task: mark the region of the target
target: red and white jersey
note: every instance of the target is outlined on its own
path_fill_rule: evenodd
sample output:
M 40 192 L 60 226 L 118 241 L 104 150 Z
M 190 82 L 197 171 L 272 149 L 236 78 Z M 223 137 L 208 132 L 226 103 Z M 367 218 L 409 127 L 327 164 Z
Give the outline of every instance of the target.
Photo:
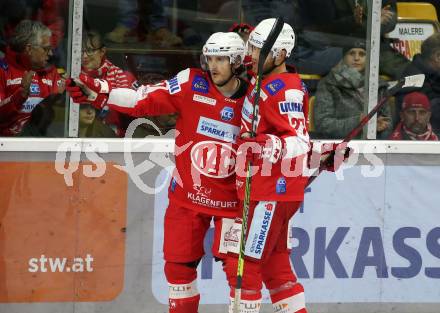
M 285 155 L 275 165 L 266 160 L 261 166 L 254 166 L 251 186 L 250 199 L 257 201 L 303 201 L 304 189 L 308 178 L 302 175 L 310 144 L 308 132 L 308 92 L 297 73 L 285 73 L 270 75 L 262 80 L 260 95 L 256 134 L 270 134 L 282 138 L 285 142 Z M 253 104 L 255 100 L 255 79 L 252 79 L 246 98 L 243 105 L 242 114 L 241 133 L 252 131 Z M 237 166 L 237 189 L 239 198 L 244 200 L 246 174 L 244 170 L 245 166 Z
M 92 77 L 106 80 L 110 84 L 112 88 L 126 88 L 137 89 L 139 86 L 138 82 L 132 73 L 125 71 L 112 63 L 108 59 L 104 59 L 103 62 L 99 68 L 95 70 L 89 70 L 82 66 L 82 73 Z M 105 106 L 101 111 L 98 117 L 107 125 L 112 128 L 118 137 L 124 137 L 125 133 L 125 127 L 123 122 L 123 118 L 120 113 L 113 110 L 109 110 L 109 108 Z
M 169 189 L 169 199 L 182 206 L 212 215 L 230 217 L 234 217 L 239 206 L 235 188 L 235 176 L 236 140 L 240 130 L 240 115 L 247 85 L 242 81 L 238 92 L 229 99 L 220 93 L 211 80 L 208 73 L 197 69 L 187 69 L 178 73 L 175 77 L 157 84 L 141 86 L 136 92 L 128 89 L 113 89 L 109 96 L 108 104 L 110 108 L 136 117 L 168 114 L 178 112 L 176 127 L 175 152 L 176 166 Z
M 46 97 L 54 93 L 58 93 L 59 87 L 65 85 L 54 66 L 44 70 L 37 71 L 32 80 L 30 87 L 30 92 L 28 98 L 23 98 L 22 93 L 23 89 L 21 85 L 21 81 L 25 71 L 30 71 L 29 61 L 26 57 L 7 48 L 5 59 L 0 60 L 0 136 L 14 136 L 20 133 L 24 126 L 29 120 L 33 109 Z

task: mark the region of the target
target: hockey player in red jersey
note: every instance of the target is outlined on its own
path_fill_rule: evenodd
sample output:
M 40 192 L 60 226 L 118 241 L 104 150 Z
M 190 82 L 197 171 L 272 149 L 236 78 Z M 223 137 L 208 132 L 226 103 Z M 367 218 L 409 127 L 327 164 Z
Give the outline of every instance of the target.
M 245 55 L 245 45 L 237 33 L 214 33 L 202 48 L 208 71 L 191 68 L 181 71 L 172 79 L 153 85 L 140 86 L 137 91 L 121 88 L 111 90 L 107 82 L 82 75 L 76 83 L 87 89 L 87 97 L 78 86 L 67 88 L 75 102 L 89 102 L 100 108 L 106 103 L 111 109 L 134 116 L 159 115 L 177 112 L 179 114 L 176 125 L 176 146 L 175 150 L 176 168 L 169 189 L 169 205 L 165 214 L 164 241 L 165 275 L 169 284 L 169 313 L 197 313 L 200 296 L 196 287 L 197 266 L 204 254 L 203 240 L 213 218 L 215 226 L 213 254 L 217 259 L 224 260 L 227 251 L 223 243 L 225 231 L 233 224 L 238 208 L 238 201 L 235 188 L 234 167 L 242 106 L 248 83 L 236 77 Z
M 298 74 L 287 72 L 285 61 L 291 54 L 295 41 L 295 35 L 291 26 L 285 23 L 264 64 L 262 76 L 259 111 L 256 117 L 257 126 L 255 136 L 251 137 L 253 104 L 256 96 L 255 79 L 252 80 L 243 107 L 240 137 L 238 141 L 241 146 L 239 152 L 252 162 L 252 172 L 249 211 L 247 223 L 247 237 L 244 253 L 244 272 L 242 278 L 239 312 L 258 313 L 260 309 L 262 281 L 269 291 L 275 313 L 306 313 L 303 287 L 298 281 L 292 270 L 290 262 L 290 249 L 288 241 L 288 222 L 297 210 L 304 197 L 304 189 L 308 179 L 301 172 L 310 147 L 309 136 L 307 130 L 307 120 L 308 94 Z M 252 57 L 253 72 L 257 73 L 259 53 L 276 19 L 266 19 L 259 23 L 251 33 L 248 42 L 248 50 Z M 230 250 L 226 264 L 226 271 L 231 290 L 232 300 L 228 312 L 233 313 L 233 302 L 237 276 L 238 246 L 236 242 L 229 244 Z M 246 168 L 242 158 L 237 158 L 237 189 L 242 209 L 245 190 Z M 237 222 L 233 228 L 241 229 Z M 238 219 L 243 215 L 240 211 Z

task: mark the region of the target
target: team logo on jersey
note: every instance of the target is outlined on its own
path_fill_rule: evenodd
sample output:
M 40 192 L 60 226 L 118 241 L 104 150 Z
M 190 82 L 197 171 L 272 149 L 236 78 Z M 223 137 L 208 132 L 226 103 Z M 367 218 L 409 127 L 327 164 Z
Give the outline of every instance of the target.
M 176 76 L 167 81 L 168 83 L 168 89 L 170 94 L 174 94 L 181 91 L 181 89 L 180 85 L 178 81 L 178 77 Z
M 197 129 L 197 133 L 204 135 L 208 137 L 227 142 L 235 142 L 240 129 L 236 126 L 232 125 L 208 118 L 204 117 L 200 117 Z
M 281 79 L 277 79 L 273 81 L 272 81 L 265 86 L 265 88 L 269 93 L 269 94 L 273 96 L 286 85 L 285 84 Z
M 276 193 L 279 194 L 285 194 L 286 192 L 286 179 L 283 177 L 279 177 L 276 183 Z
M 231 176 L 235 171 L 235 166 L 236 152 L 231 145 L 214 141 L 203 141 L 194 145 L 191 150 L 191 159 L 193 167 L 199 172 L 205 176 L 216 178 L 225 178 Z M 204 190 L 205 194 L 208 190 Z
M 195 91 L 203 93 L 208 93 L 209 89 L 209 85 L 208 81 L 204 78 L 200 76 L 195 76 L 195 77 L 192 83 L 192 90 Z
M 216 104 L 216 99 L 211 98 L 197 94 L 195 94 L 194 93 L 193 98 L 194 101 L 203 103 L 213 106 L 217 105 Z
M 281 114 L 287 114 L 297 112 L 303 112 L 303 105 L 302 103 L 298 103 L 286 101 L 282 101 L 284 102 L 279 102 L 279 110 Z
M 233 119 L 234 115 L 234 111 L 232 107 L 229 107 L 227 106 L 223 108 L 220 113 L 221 117 L 222 120 L 227 121 L 231 121 Z
M 40 93 L 40 86 L 37 84 L 32 83 L 30 86 L 30 95 L 39 95 Z
M 259 201 L 257 205 L 254 210 L 254 214 L 253 219 L 249 232 L 248 238 L 246 242 L 245 253 L 246 255 L 257 259 L 261 259 L 270 227 L 275 210 L 276 202 Z
M 204 197 L 209 198 L 210 195 L 212 191 L 211 188 L 210 188 L 196 184 L 195 185 L 194 183 L 193 188 L 196 192 L 196 195 Z

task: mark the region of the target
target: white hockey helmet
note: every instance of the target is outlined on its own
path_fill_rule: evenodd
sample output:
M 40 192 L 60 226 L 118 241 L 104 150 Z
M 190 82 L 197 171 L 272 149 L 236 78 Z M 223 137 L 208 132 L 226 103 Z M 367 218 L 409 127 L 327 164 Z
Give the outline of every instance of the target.
M 246 46 L 244 42 L 238 34 L 233 32 L 218 32 L 211 35 L 206 42 L 203 48 L 203 56 L 229 56 L 231 64 L 235 63 L 238 56 L 241 65 L 244 59 Z
M 286 56 L 289 57 L 294 47 L 295 43 L 295 34 L 292 28 L 288 23 L 284 23 L 283 27 L 274 44 L 271 50 L 275 58 L 281 50 L 286 49 Z M 250 44 L 261 49 L 268 36 L 272 28 L 275 23 L 276 18 L 270 18 L 264 20 L 259 23 L 251 33 L 248 40 L 248 45 Z

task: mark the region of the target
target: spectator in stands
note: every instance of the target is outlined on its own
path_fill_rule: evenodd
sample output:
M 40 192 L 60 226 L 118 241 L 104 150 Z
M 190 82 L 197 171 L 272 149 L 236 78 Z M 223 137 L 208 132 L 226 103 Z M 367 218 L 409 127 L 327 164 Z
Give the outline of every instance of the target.
M 297 0 L 303 13 L 301 16 L 301 28 L 305 31 L 299 39 L 299 49 L 297 54 L 298 60 L 296 60 L 300 70 L 304 72 L 322 74 L 326 67 L 326 63 L 332 65 L 336 52 L 327 46 L 345 46 L 346 36 L 353 37 L 366 38 L 368 9 L 367 6 L 367 1 L 355 0 Z M 391 48 L 389 39 L 384 36 L 395 28 L 397 21 L 397 9 L 396 0 L 382 0 L 381 21 L 381 27 L 380 64 L 379 68 L 380 74 L 389 76 L 393 79 L 397 79 L 400 75 L 405 67 L 409 62 L 403 55 Z M 320 14 L 325 11 L 327 14 Z
M 83 39 L 82 64 L 82 73 L 95 78 L 105 79 L 107 81 L 111 84 L 113 88 L 128 88 L 137 89 L 137 80 L 131 73 L 123 70 L 109 61 L 106 56 L 106 48 L 99 33 L 95 31 L 89 31 L 84 34 Z M 123 137 L 125 133 L 126 123 L 127 118 L 123 115 L 117 112 L 109 111 L 108 107 L 104 107 L 98 114 L 98 118 L 113 129 L 115 133 L 118 137 Z
M 331 72 L 319 82 L 316 94 L 316 98 L 314 112 L 314 121 L 317 132 L 324 138 L 344 138 L 360 121 L 364 117 L 365 95 L 364 89 L 365 79 L 364 74 L 366 53 L 364 41 L 354 42 L 352 47 L 344 49 L 344 56 L 341 62 L 331 70 Z M 379 138 L 387 138 L 392 128 L 389 106 L 385 105 L 379 113 L 377 120 L 377 132 Z M 380 81 L 379 86 L 379 97 L 386 89 L 387 83 Z
M 113 131 L 110 127 L 106 125 L 96 118 L 96 113 L 97 113 L 96 109 L 89 104 L 81 104 L 79 112 L 79 132 L 78 137 L 83 138 L 88 137 L 99 138 L 101 137 L 106 138 L 117 137 Z
M 120 16 L 118 24 L 115 29 L 106 35 L 106 39 L 118 43 L 123 43 L 127 41 L 127 37 L 133 33 L 137 33 L 139 39 L 142 40 L 144 34 L 142 34 L 143 28 L 140 24 L 142 19 L 139 19 L 139 11 L 147 11 L 148 21 L 148 30 L 147 39 L 153 46 L 167 47 L 178 46 L 182 44 L 182 39 L 169 31 L 167 27 L 168 23 L 164 13 L 164 6 L 171 7 L 171 2 L 168 0 L 160 0 L 146 1 L 139 6 L 138 0 L 118 0 L 119 17 Z
M 402 109 L 400 113 L 400 122 L 392 134 L 389 139 L 396 140 L 424 140 L 437 141 L 438 139 L 437 135 L 432 131 L 432 127 L 430 123 L 431 111 L 431 106 L 428 97 L 424 94 L 420 92 L 412 92 L 404 96 L 403 100 Z
M 64 88 L 64 80 L 59 76 L 55 67 L 48 65 L 48 60 L 52 53 L 52 47 L 50 43 L 51 35 L 51 31 L 48 27 L 37 21 L 24 20 L 16 26 L 14 34 L 9 43 L 4 60 L 0 60 L 0 135 L 5 136 L 13 136 L 19 134 L 25 124 L 29 121 L 32 111 L 43 99 L 51 94 L 57 93 Z
M 418 90 L 428 96 L 431 106 L 431 124 L 434 132 L 438 135 L 440 134 L 440 34 L 438 31 L 426 39 L 421 46 L 421 53 L 415 55 L 412 61 L 408 66 L 403 73 L 403 77 L 418 74 L 425 74 L 425 78 L 424 85 Z M 403 94 L 397 97 L 397 112 L 399 112 L 402 107 Z M 405 89 L 409 92 L 414 91 L 418 89 Z

